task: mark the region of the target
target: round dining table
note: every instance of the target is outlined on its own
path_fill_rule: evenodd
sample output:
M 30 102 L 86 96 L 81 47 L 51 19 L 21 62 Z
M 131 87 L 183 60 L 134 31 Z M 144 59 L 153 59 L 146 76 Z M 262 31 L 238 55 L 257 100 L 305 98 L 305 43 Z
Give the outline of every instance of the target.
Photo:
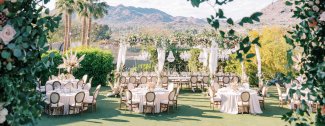
M 238 101 L 241 101 L 241 97 L 240 99 L 241 93 L 246 91 L 250 93 L 249 106 L 250 104 L 250 113 L 254 114 L 258 114 L 262 113 L 262 111 L 260 107 L 257 91 L 254 90 L 241 87 L 237 90 L 233 90 L 233 89 L 229 87 L 225 87 L 218 90 L 217 95 L 220 96 L 221 100 L 221 106 L 220 111 L 224 113 L 233 114 L 238 114 Z
M 56 79 L 52 80 L 50 80 L 46 82 L 46 85 L 51 85 L 54 83 L 52 82 L 58 81 L 62 84 L 60 85 L 63 86 L 68 83 L 72 83 L 73 85 L 73 87 L 77 87 L 77 81 L 78 83 L 79 79 L 64 79 L 62 80 Z M 52 87 L 45 87 L 47 91 L 51 90 Z
M 131 90 L 132 94 L 132 100 L 141 102 L 139 104 L 139 108 L 137 109 L 135 109 L 133 110 L 141 113 L 143 112 L 143 105 L 145 104 L 146 100 L 145 96 L 148 91 L 148 88 L 135 88 Z M 160 111 L 160 102 L 164 100 L 168 100 L 169 91 L 163 88 L 155 88 L 153 92 L 154 92 L 156 96 L 155 98 L 154 105 L 155 103 L 155 108 L 154 112 L 157 113 L 161 112 Z
M 78 89 L 55 89 L 57 90 L 47 91 L 46 93 L 47 99 L 50 100 L 50 96 L 52 92 L 56 92 L 59 93 L 60 97 L 60 102 L 64 104 L 64 110 L 63 115 L 68 115 L 69 113 L 69 104 L 74 104 L 75 102 L 75 97 L 78 92 L 85 92 L 85 98 L 83 99 L 88 99 L 89 97 L 89 92 L 88 90 Z M 59 113 L 54 113 L 57 114 Z

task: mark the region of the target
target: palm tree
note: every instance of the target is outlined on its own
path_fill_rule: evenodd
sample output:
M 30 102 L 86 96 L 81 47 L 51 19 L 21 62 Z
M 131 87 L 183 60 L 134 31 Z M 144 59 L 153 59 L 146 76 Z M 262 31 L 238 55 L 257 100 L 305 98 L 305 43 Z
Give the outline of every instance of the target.
M 57 0 L 56 3 L 56 9 L 57 9 L 62 13 L 64 13 L 65 24 L 64 35 L 64 51 L 66 51 L 69 47 L 70 39 L 71 23 L 71 15 L 74 11 L 74 0 Z
M 82 22 L 82 36 L 81 34 L 82 40 L 81 38 L 82 45 L 86 45 L 86 29 L 87 31 L 86 24 L 86 20 L 88 16 L 87 10 L 89 7 L 89 5 L 88 0 L 76 0 L 76 2 L 75 7 L 79 17 L 81 18 Z
M 86 34 L 87 35 L 86 38 L 86 45 L 89 45 L 91 30 L 92 22 L 92 18 L 95 18 L 96 19 L 104 17 L 107 13 L 108 4 L 107 6 L 106 2 L 101 2 L 98 0 L 89 0 L 88 17 L 88 30 Z

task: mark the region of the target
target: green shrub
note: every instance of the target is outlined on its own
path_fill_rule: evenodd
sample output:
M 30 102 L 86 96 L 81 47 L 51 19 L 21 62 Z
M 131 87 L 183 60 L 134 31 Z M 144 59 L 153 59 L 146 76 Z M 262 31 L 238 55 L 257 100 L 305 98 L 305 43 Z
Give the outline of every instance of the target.
M 155 66 L 157 65 L 149 64 L 139 64 L 135 67 L 131 68 L 132 69 L 129 71 L 133 72 L 144 72 L 145 71 L 150 72 L 155 71 Z
M 203 70 L 203 63 L 200 63 L 198 59 L 199 56 L 201 51 L 199 50 L 201 49 L 196 49 L 194 48 L 190 50 L 191 57 L 188 62 L 188 64 L 189 70 L 193 72 L 197 72 Z
M 87 74 L 89 78 L 93 77 L 92 84 L 92 86 L 97 86 L 98 84 L 105 85 L 107 84 L 108 80 L 108 74 L 109 76 L 114 68 L 113 63 L 114 59 L 110 51 L 103 50 L 98 48 L 82 47 L 78 48 L 73 49 L 72 48 L 73 52 L 77 51 L 77 56 L 79 57 L 85 54 L 85 58 L 80 64 L 81 67 L 76 69 L 73 71 L 73 75 L 77 78 L 81 79 L 83 75 Z M 58 75 L 59 70 L 57 68 L 58 65 L 62 63 L 62 59 L 61 54 L 57 51 L 51 51 L 45 54 L 44 56 L 51 54 L 49 53 L 51 52 L 55 55 L 53 59 L 54 65 L 54 66 L 49 69 L 48 72 L 44 72 L 44 75 Z M 62 69 L 61 72 L 62 74 Z

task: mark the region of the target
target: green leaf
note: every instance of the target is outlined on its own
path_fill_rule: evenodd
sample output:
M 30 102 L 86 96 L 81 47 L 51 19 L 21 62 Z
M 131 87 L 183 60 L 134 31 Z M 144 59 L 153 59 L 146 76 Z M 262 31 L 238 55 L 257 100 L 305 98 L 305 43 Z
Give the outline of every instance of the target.
M 251 46 L 248 46 L 243 49 L 243 50 L 245 54 L 250 50 Z
M 228 24 L 233 25 L 234 25 L 234 23 L 232 19 L 233 18 L 228 18 L 227 21 Z
M 12 71 L 12 64 L 9 62 L 8 64 L 7 62 L 6 69 L 10 71 L 11 69 Z
M 228 34 L 231 36 L 233 36 L 235 32 L 232 28 L 231 30 L 229 30 Z
M 260 21 L 259 17 L 264 13 L 258 12 L 256 12 L 252 14 L 250 18 L 253 20 L 257 21 L 258 23 Z M 249 21 L 248 23 L 250 23 Z
M 246 37 L 242 40 L 242 43 L 247 44 L 249 41 L 249 37 L 248 36 Z
M 50 12 L 49 8 L 48 7 L 45 11 L 45 15 L 46 13 L 48 15 Z
M 219 17 L 220 18 L 226 18 L 224 15 L 224 13 L 222 9 L 219 9 L 217 14 Z
M 199 7 L 199 6 L 201 2 L 201 0 L 191 0 L 191 3 L 193 7 Z M 188 0 L 188 1 L 189 1 L 190 0 Z
M 294 5 L 291 3 L 292 2 L 287 1 L 286 0 L 285 5 L 290 6 Z
M 22 56 L 22 51 L 20 49 L 16 48 L 17 49 L 14 49 L 13 53 L 15 57 L 19 58 L 20 57 Z
M 225 32 L 223 31 L 219 31 L 219 32 L 222 38 L 223 37 L 224 39 L 225 36 Z
M 11 43 L 6 46 L 10 49 L 13 49 L 17 46 L 13 43 Z
M 46 4 L 51 1 L 49 0 L 44 0 L 44 4 Z
M 247 54 L 246 57 L 247 59 L 251 58 L 255 56 L 255 54 L 251 53 L 249 54 Z
M 11 58 L 9 57 L 11 56 L 10 53 L 8 51 L 4 50 L 3 52 L 2 50 L 1 57 L 5 59 Z
M 252 41 L 252 44 L 255 44 L 259 46 L 260 48 L 261 46 L 259 42 L 259 37 L 258 37 L 256 38 Z
M 220 25 L 218 20 L 213 20 L 211 26 L 212 24 L 212 27 L 216 28 L 214 29 L 219 29 L 219 27 Z

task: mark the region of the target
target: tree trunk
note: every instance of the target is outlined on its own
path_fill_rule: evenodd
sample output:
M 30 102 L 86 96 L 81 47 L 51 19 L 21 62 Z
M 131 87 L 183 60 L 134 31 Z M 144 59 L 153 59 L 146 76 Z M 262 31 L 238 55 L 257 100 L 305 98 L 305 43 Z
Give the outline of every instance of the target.
M 88 19 L 88 29 L 87 33 L 86 42 L 87 46 L 89 46 L 90 42 L 91 28 L 92 24 L 92 19 L 91 14 L 87 15 L 89 16 Z
M 87 31 L 86 22 L 86 17 L 83 17 L 82 22 L 82 45 L 86 45 L 86 29 Z
M 259 46 L 255 44 L 256 57 L 257 61 L 257 69 L 258 73 L 257 74 L 259 87 L 261 88 L 263 85 L 262 77 L 261 64 L 261 58 L 260 53 Z
M 67 49 L 67 45 L 68 33 L 67 35 L 68 29 L 68 15 L 66 12 L 65 17 L 65 24 L 64 28 L 65 26 L 64 33 L 64 47 L 63 51 L 65 52 Z
M 70 47 L 71 43 L 71 33 L 70 35 L 71 31 L 71 16 L 69 13 L 68 18 L 68 28 L 67 35 L 68 33 L 67 44 L 67 51 Z

